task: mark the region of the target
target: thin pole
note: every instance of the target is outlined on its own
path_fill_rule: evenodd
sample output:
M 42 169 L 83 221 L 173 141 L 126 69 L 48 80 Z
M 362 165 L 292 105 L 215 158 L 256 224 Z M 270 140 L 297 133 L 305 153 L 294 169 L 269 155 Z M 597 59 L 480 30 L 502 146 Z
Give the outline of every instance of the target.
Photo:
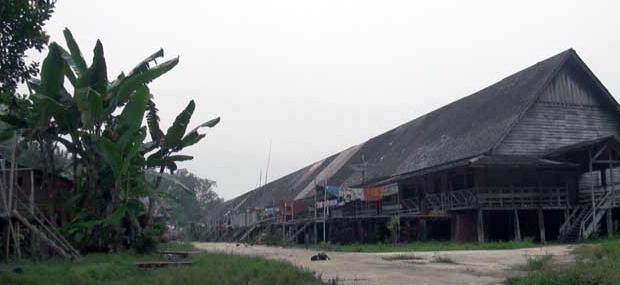
M 612 205 L 607 206 L 606 215 L 606 224 L 608 236 L 611 237 L 613 236 L 613 230 L 612 209 Z M 610 180 L 609 185 L 610 185 L 609 190 L 610 194 L 612 192 L 615 186 L 614 187 L 613 171 L 612 156 L 612 152 L 610 148 L 608 148 L 608 156 L 609 164 Z
M 259 177 L 258 184 L 256 188 L 258 188 L 262 186 L 262 168 L 260 168 L 259 173 Z
M 272 146 L 272 142 L 270 139 L 269 147 L 267 163 L 265 174 L 264 184 L 266 185 L 268 180 L 268 174 L 270 165 L 271 153 Z
M 590 182 L 591 198 L 591 202 L 593 210 L 593 216 L 596 217 L 596 207 L 594 195 L 594 180 L 591 184 Z M 588 150 L 589 164 L 588 162 L 589 167 L 589 171 L 590 175 L 593 175 L 592 156 L 591 148 L 589 148 Z
M 317 195 L 316 180 L 314 180 L 314 192 L 315 190 L 314 197 L 314 216 L 313 235 L 313 242 L 316 243 L 318 242 L 318 230 L 317 219 L 318 215 L 317 206 Z
M 327 193 L 326 184 L 324 181 L 324 186 L 323 191 L 324 191 L 323 210 L 323 242 L 326 242 L 326 230 L 327 208 L 327 201 L 326 203 L 327 197 Z

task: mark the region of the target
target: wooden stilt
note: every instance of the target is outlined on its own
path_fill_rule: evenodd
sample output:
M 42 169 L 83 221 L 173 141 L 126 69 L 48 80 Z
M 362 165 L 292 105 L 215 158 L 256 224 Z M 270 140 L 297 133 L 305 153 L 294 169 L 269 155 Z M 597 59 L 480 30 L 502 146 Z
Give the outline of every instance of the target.
M 365 242 L 364 241 L 363 232 L 363 226 L 362 221 L 363 220 L 359 219 L 357 221 L 357 236 L 358 234 L 357 241 L 361 243 Z
M 484 226 L 484 222 L 483 211 L 480 209 L 478 209 L 477 212 L 477 222 L 476 224 L 477 228 L 477 232 L 478 242 L 484 242 L 485 240 Z
M 286 227 L 284 221 L 282 224 L 282 242 L 284 243 L 286 240 Z
M 613 225 L 612 214 L 612 210 L 613 209 L 609 208 L 607 209 L 606 210 L 606 219 L 607 235 L 610 237 L 614 236 L 613 235 Z
M 544 213 L 542 208 L 539 208 L 538 211 L 538 221 L 540 233 L 540 240 L 542 244 L 546 243 L 545 222 L 544 224 Z
M 520 228 L 520 222 L 517 208 L 513 210 L 514 214 L 514 237 L 516 241 L 520 241 L 522 240 Z
M 427 239 L 427 221 L 424 219 L 420 219 L 419 221 L 421 230 L 420 238 L 423 242 L 424 241 Z
M 331 243 L 332 238 L 333 236 L 332 237 L 333 226 L 333 222 L 327 225 L 327 242 Z
M 16 257 L 18 260 L 21 259 L 21 246 L 20 242 L 21 230 L 20 223 L 16 223 L 16 229 L 15 227 L 16 232 L 15 236 L 16 236 L 14 245 L 15 249 L 14 249 Z
M 7 218 L 7 222 L 5 225 L 3 234 L 4 240 L 5 262 L 9 263 L 10 251 L 10 229 L 8 221 L 11 218 L 9 217 Z
M 313 230 L 313 243 L 318 243 L 318 224 L 315 219 Z

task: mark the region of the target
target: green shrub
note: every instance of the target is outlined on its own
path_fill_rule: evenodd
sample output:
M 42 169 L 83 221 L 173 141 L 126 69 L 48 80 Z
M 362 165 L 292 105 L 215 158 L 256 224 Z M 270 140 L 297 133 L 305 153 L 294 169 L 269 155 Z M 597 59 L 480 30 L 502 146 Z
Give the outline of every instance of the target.
M 583 285 L 620 284 L 620 240 L 607 240 L 598 242 L 592 245 L 585 245 L 581 246 L 574 251 L 576 258 L 576 263 L 570 267 L 557 270 L 550 268 L 546 268 L 529 273 L 527 276 L 507 280 L 510 285 Z
M 540 270 L 544 270 L 549 269 L 550 265 L 551 265 L 552 257 L 551 255 L 529 255 L 531 256 L 526 256 L 526 264 L 525 269 L 531 271 Z

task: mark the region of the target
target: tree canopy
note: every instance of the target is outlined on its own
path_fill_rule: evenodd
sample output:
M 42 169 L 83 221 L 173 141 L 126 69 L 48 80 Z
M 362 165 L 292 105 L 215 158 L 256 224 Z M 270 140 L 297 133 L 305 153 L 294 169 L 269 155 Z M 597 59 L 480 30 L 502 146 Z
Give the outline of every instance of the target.
M 42 50 L 48 42 L 49 37 L 42 28 L 45 22 L 50 18 L 54 8 L 55 1 L 51 0 L 2 0 L 0 3 L 0 94 L 13 92 L 19 83 L 22 83 L 36 75 L 38 71 L 38 64 L 34 62 L 27 63 L 25 53 L 30 49 Z

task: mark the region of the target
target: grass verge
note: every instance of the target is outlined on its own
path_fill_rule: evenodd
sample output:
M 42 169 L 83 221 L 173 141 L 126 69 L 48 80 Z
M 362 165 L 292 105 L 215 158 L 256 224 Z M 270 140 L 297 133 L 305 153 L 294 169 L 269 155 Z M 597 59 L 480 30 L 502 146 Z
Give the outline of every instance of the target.
M 569 285 L 620 284 L 620 240 L 616 239 L 614 240 L 602 240 L 590 245 L 583 245 L 575 250 L 576 259 L 576 263 L 570 267 L 559 270 L 554 270 L 548 266 L 543 266 L 538 270 L 529 273 L 528 276 L 511 279 L 507 283 L 513 285 Z
M 63 284 L 72 285 L 90 284 L 95 285 L 147 284 L 151 285 L 166 285 L 215 284 L 219 285 L 258 284 L 264 285 L 321 284 L 316 278 L 312 272 L 297 268 L 287 262 L 267 260 L 262 258 L 208 253 L 197 255 L 192 258 L 193 265 L 181 267 L 171 267 L 156 269 L 139 269 L 133 263 L 137 261 L 154 260 L 162 260 L 162 255 L 137 255 L 125 253 L 119 254 L 94 254 L 86 256 L 76 262 L 70 262 L 62 260 L 52 260 L 41 262 L 23 262 L 0 267 L 0 284 L 23 285 Z M 178 244 L 168 247 L 172 250 L 190 250 L 194 248 Z
M 512 249 L 536 247 L 536 244 L 529 240 L 522 241 L 507 241 L 478 243 L 476 242 L 466 242 L 462 243 L 451 241 L 433 241 L 415 242 L 399 244 L 386 243 L 364 244 L 357 244 L 359 243 L 341 245 L 335 244 L 322 243 L 310 246 L 311 249 L 321 251 L 354 252 L 397 252 L 420 251 L 437 251 L 460 250 L 489 250 Z
M 158 249 L 161 251 L 193 251 L 197 250 L 192 243 L 188 242 L 179 242 L 173 241 L 175 242 L 171 242 L 163 243 L 159 244 Z

